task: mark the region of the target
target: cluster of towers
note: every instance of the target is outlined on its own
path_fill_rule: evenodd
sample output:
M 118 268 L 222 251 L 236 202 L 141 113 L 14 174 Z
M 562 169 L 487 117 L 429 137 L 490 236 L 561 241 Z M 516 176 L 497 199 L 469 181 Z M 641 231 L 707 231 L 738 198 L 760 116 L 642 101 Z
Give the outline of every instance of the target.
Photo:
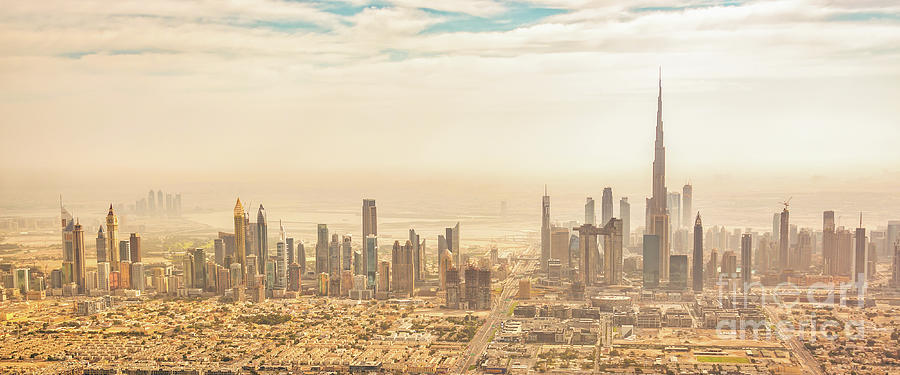
M 182 212 L 182 193 L 164 193 L 161 189 L 157 191 L 151 190 L 148 193 L 147 198 L 143 198 L 136 201 L 133 208 L 133 212 L 138 215 L 145 216 L 164 216 L 173 217 L 180 216 Z

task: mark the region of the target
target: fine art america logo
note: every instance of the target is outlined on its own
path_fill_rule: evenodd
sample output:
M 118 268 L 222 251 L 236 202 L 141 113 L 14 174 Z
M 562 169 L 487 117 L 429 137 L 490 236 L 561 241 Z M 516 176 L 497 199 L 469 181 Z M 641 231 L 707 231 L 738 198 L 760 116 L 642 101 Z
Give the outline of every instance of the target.
M 833 283 L 815 283 L 808 286 L 801 286 L 788 282 L 782 282 L 773 287 L 765 286 L 758 282 L 740 283 L 720 275 L 717 285 L 719 302 L 731 306 L 730 313 L 722 313 L 714 312 L 703 317 L 705 326 L 714 325 L 719 339 L 753 339 L 770 340 L 775 338 L 788 341 L 797 339 L 813 343 L 818 339 L 833 340 L 843 337 L 849 340 L 863 339 L 865 330 L 865 320 L 839 319 L 834 313 L 846 307 L 863 308 L 866 304 L 866 288 L 865 275 L 860 275 L 855 282 Z M 798 309 L 815 310 L 805 314 L 792 314 Z M 794 316 L 803 316 L 803 320 L 795 320 Z

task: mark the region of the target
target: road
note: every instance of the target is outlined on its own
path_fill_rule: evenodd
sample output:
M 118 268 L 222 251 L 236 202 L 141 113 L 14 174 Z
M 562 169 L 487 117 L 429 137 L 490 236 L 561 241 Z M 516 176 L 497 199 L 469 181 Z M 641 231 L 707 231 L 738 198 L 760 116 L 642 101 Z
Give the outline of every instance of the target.
M 493 303 L 492 309 L 485 322 L 479 329 L 463 354 L 462 359 L 454 373 L 461 374 L 467 372 L 484 351 L 489 343 L 495 329 L 499 329 L 499 324 L 506 316 L 513 303 L 513 295 L 518 289 L 518 282 L 522 279 L 524 274 L 534 269 L 536 262 L 532 261 L 524 261 L 520 260 L 513 265 L 509 276 L 502 283 L 502 290 L 500 295 Z
M 826 375 L 821 369 L 820 364 L 815 358 L 807 349 L 800 340 L 799 337 L 792 332 L 786 332 L 781 326 L 777 324 L 779 321 L 777 312 L 772 309 L 772 306 L 766 306 L 765 310 L 770 320 L 778 329 L 776 333 L 779 339 L 783 341 L 789 348 L 799 359 L 803 366 L 806 373 L 816 375 Z

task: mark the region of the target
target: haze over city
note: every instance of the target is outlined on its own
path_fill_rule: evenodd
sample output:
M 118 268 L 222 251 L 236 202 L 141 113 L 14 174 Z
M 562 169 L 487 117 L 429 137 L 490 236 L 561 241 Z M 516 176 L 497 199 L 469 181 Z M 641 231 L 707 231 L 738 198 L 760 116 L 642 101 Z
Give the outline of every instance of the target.
M 0 373 L 110 374 L 176 373 L 194 375 L 312 373 L 528 374 L 539 373 L 889 374 L 900 371 L 900 65 L 900 3 L 880 0 L 635 0 L 314 0 L 0 1 L 0 327 Z

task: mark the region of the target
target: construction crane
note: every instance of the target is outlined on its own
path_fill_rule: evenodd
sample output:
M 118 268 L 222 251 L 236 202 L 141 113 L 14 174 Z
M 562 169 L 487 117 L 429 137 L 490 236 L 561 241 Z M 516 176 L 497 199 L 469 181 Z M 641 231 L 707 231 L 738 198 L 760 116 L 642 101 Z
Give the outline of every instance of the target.
M 792 198 L 792 196 L 785 201 L 784 201 L 780 203 L 784 206 L 784 210 L 787 211 L 788 208 L 791 200 Z

